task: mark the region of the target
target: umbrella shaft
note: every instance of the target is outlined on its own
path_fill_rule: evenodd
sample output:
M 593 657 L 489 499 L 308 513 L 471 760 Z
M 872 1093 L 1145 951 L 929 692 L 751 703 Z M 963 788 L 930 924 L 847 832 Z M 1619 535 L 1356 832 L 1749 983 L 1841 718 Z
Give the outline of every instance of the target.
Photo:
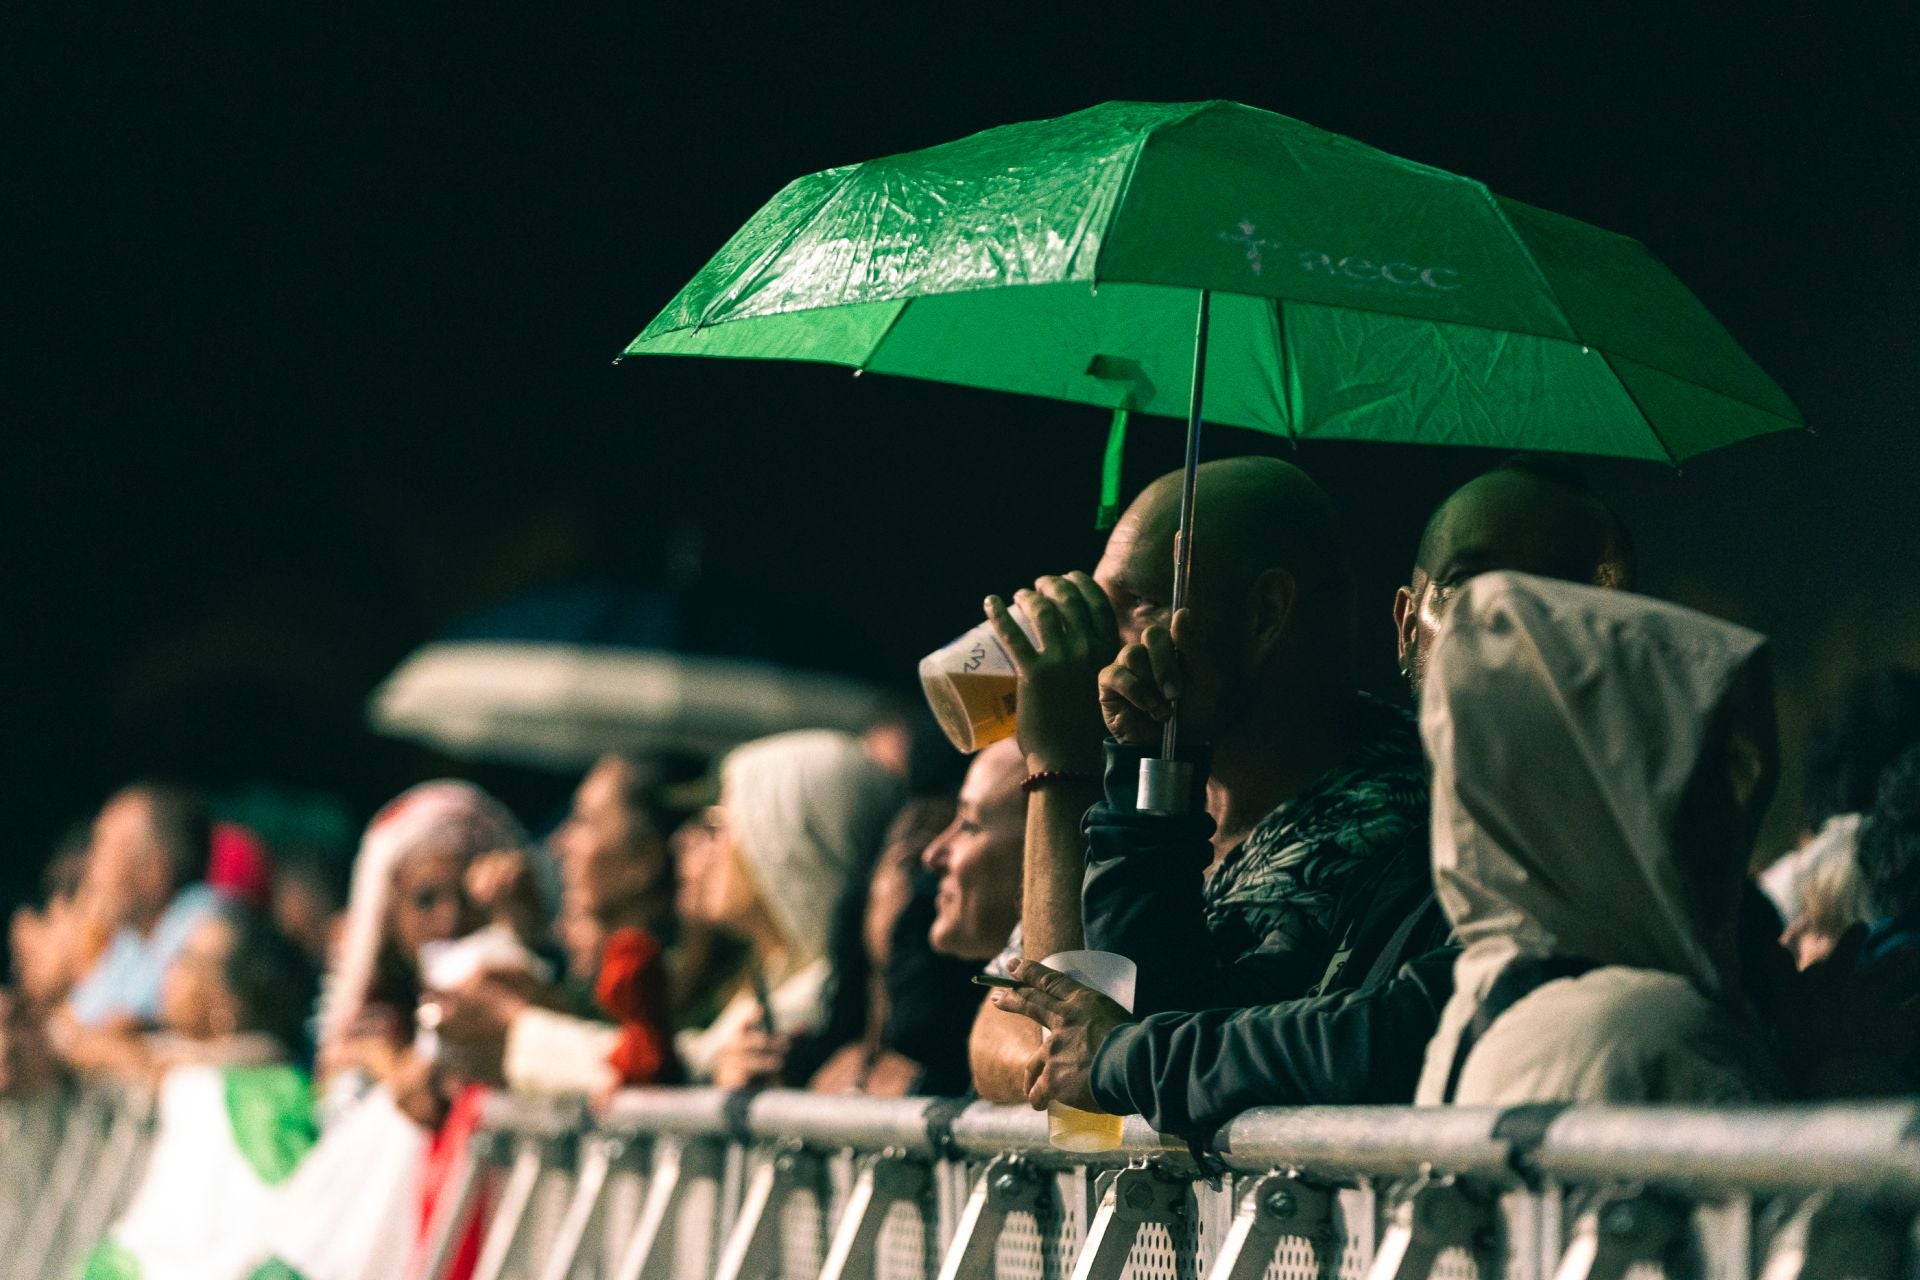
M 1179 525 L 1174 547 L 1175 567 L 1171 607 L 1175 614 L 1187 606 L 1192 552 L 1194 509 L 1196 497 L 1210 313 L 1210 290 L 1201 289 L 1198 300 L 1190 401 Z M 1178 742 L 1178 711 L 1168 718 L 1163 733 L 1162 760 L 1175 760 Z

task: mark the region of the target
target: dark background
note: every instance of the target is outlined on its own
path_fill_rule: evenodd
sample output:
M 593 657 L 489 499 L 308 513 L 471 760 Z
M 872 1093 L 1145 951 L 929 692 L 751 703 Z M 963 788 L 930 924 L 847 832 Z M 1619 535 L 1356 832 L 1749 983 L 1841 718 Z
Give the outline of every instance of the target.
M 163 773 L 223 786 L 260 779 L 338 789 L 360 813 L 439 763 L 362 730 L 362 699 L 398 658 L 452 617 L 516 586 L 581 578 L 656 579 L 672 555 L 697 549 L 707 572 L 849 620 L 891 677 L 976 618 L 980 595 L 1096 558 L 1091 520 L 1105 421 L 1092 410 L 814 367 L 610 358 L 768 195 L 796 174 L 1118 98 L 1241 99 L 1485 181 L 1500 192 L 1639 237 L 1669 263 L 1799 403 L 1821 436 L 1774 436 L 1670 470 L 1610 462 L 1591 474 L 1637 530 L 1649 588 L 1774 633 L 1789 733 L 1865 663 L 1920 660 L 1916 433 L 1915 34 L 1911 6 L 1769 12 L 1734 4 L 1454 6 L 1422 1 L 1208 9 L 877 7 L 640 6 L 588 15 L 411 5 L 360 23 L 325 5 L 68 7 L 9 38 L 7 461 L 9 604 L 0 723 L 8 803 L 0 902 L 24 893 L 56 832 L 129 774 Z M 1387 604 L 1432 502 L 1489 460 L 1469 453 L 1320 445 L 1297 455 L 1347 506 L 1358 530 L 1376 682 L 1392 685 Z M 1177 429 L 1150 419 L 1135 430 L 1128 487 L 1178 462 Z M 1221 428 L 1208 452 L 1285 451 L 1284 443 Z M 1793 827 L 1791 779 L 1773 838 Z

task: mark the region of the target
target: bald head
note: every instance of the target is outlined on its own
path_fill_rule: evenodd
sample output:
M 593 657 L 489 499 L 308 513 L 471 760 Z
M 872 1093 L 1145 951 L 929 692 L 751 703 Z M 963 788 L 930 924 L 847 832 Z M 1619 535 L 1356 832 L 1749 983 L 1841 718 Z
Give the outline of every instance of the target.
M 1435 510 L 1422 537 L 1410 583 L 1396 596 L 1395 617 L 1402 668 L 1417 687 L 1427 651 L 1453 592 L 1475 574 L 1506 569 L 1608 588 L 1631 589 L 1635 575 L 1631 545 L 1623 524 L 1572 469 L 1524 458 L 1482 475 L 1455 491 Z
M 1191 633 L 1179 642 L 1183 667 L 1182 724 L 1218 745 L 1236 731 L 1252 741 L 1270 733 L 1281 708 L 1351 693 L 1351 599 L 1348 570 L 1331 499 L 1300 469 L 1275 458 L 1245 457 L 1207 463 L 1198 470 L 1190 591 Z M 1122 640 L 1139 643 L 1149 627 L 1169 627 L 1182 476 L 1174 472 L 1151 483 L 1118 521 L 1093 576 L 1113 603 Z
M 1347 567 L 1331 499 L 1302 469 L 1274 458 L 1242 457 L 1204 463 L 1198 470 L 1191 586 L 1196 602 L 1236 603 L 1263 572 L 1283 569 L 1299 584 L 1303 605 L 1311 611 L 1323 602 L 1338 609 L 1347 591 Z M 1179 519 L 1183 473 L 1171 472 L 1150 483 L 1116 523 L 1095 576 L 1114 600 L 1123 631 L 1154 621 L 1166 624 L 1174 576 L 1174 545 Z
M 1594 495 L 1576 473 L 1541 463 L 1505 465 L 1462 486 L 1436 509 L 1424 533 L 1416 559 L 1415 574 L 1447 584 L 1495 568 L 1614 588 L 1630 588 L 1633 571 L 1627 535 L 1616 515 Z

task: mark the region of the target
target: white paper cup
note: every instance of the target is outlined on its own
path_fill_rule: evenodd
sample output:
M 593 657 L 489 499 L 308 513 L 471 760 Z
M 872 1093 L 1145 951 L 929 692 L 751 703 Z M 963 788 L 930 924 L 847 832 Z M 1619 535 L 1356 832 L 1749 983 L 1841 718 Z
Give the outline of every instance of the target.
M 1131 1012 L 1135 993 L 1137 966 L 1130 958 L 1116 953 L 1076 949 L 1046 957 L 1041 963 L 1095 989 Z M 1122 1140 L 1123 1117 L 1085 1111 L 1052 1101 L 1048 1106 L 1049 1140 L 1055 1148 L 1078 1153 L 1100 1152 L 1118 1147 Z

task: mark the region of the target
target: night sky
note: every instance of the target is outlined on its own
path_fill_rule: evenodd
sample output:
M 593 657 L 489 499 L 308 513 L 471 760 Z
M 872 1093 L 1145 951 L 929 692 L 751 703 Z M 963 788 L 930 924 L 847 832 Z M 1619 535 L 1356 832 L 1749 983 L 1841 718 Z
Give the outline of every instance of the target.
M 1597 463 L 1590 474 L 1636 530 L 1648 588 L 1773 633 L 1789 735 L 1862 664 L 1920 660 L 1916 507 L 1920 249 L 1913 212 L 1919 42 L 1911 6 L 1781 8 L 1773 17 L 1736 4 L 1482 6 L 1352 1 L 1218 12 L 1181 4 L 1148 21 L 1123 8 L 631 6 L 623 11 L 402 6 L 365 25 L 316 6 L 73 6 L 11 37 L 6 515 L 11 523 L 3 717 L 10 812 L 0 903 L 23 893 L 55 833 L 130 774 L 176 775 L 220 787 L 260 780 L 335 788 L 359 813 L 440 763 L 362 730 L 363 698 L 403 654 L 455 616 L 518 586 L 585 579 L 647 581 L 695 551 L 707 574 L 857 627 L 886 678 L 976 619 L 979 597 L 1097 557 L 1091 521 L 1105 422 L 1099 411 L 817 367 L 612 358 L 758 204 L 795 175 L 1114 99 L 1240 99 L 1484 181 L 1499 192 L 1640 238 L 1684 279 L 1798 403 L 1820 434 L 1750 441 L 1685 468 Z M 1431 504 L 1491 459 L 1466 452 L 1318 445 L 1296 455 L 1346 506 L 1358 533 L 1371 678 L 1392 685 L 1388 601 Z M 1177 427 L 1143 419 L 1133 432 L 1129 488 L 1178 462 Z M 1220 428 L 1207 452 L 1287 452 L 1284 442 Z

